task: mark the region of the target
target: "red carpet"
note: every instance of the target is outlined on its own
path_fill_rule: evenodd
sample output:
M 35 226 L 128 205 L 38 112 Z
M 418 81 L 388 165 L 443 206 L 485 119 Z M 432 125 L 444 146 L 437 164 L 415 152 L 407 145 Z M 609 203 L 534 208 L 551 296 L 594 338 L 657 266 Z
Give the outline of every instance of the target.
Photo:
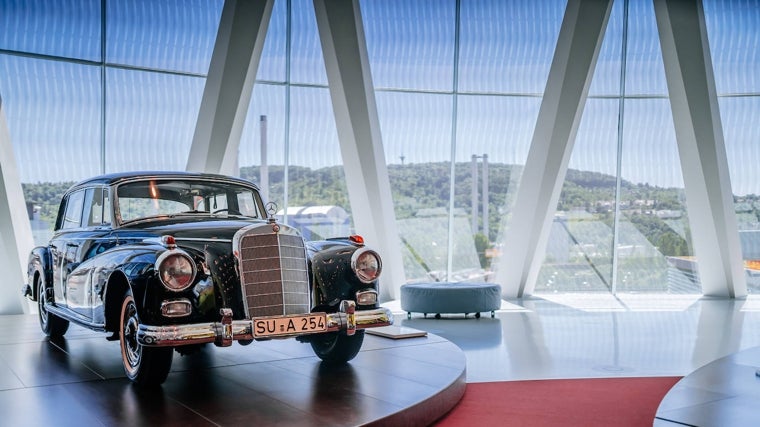
M 644 378 L 609 378 L 468 383 L 462 400 L 447 414 L 435 423 L 435 427 L 466 426 L 585 426 L 652 426 L 660 401 L 680 377 L 648 377 Z

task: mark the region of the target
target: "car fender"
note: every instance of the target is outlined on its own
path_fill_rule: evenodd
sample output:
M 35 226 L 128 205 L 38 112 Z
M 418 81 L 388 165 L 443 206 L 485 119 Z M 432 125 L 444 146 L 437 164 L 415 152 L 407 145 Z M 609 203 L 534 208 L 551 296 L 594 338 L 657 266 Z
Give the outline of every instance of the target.
M 355 251 L 362 247 L 345 240 L 331 240 L 324 242 L 310 242 L 309 249 L 310 266 L 313 282 L 314 302 L 318 305 L 327 305 L 334 307 L 342 300 L 347 299 L 354 300 L 356 291 L 367 289 L 377 289 L 377 281 L 367 284 L 359 281 L 351 267 L 351 258 Z
M 31 290 L 31 300 L 36 301 L 38 297 L 38 290 L 34 284 L 35 275 L 39 274 L 41 279 L 46 286 L 52 283 L 52 260 L 49 249 L 44 246 L 38 246 L 31 251 L 28 258 L 27 279 L 27 283 Z
M 78 267 L 93 269 L 93 293 L 99 298 L 94 306 L 93 317 L 95 323 L 106 323 L 106 330 L 117 330 L 122 301 L 125 293 L 129 290 L 134 297 L 139 315 L 143 318 L 149 318 L 151 314 L 145 311 L 148 285 L 154 278 L 155 261 L 159 254 L 166 250 L 163 246 L 155 245 L 136 244 L 118 246 L 89 259 Z

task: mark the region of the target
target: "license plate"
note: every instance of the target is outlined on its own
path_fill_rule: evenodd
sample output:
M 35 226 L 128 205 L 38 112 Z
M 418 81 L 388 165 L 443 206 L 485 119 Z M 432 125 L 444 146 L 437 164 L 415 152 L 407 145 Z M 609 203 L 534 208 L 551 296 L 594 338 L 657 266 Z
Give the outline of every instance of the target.
M 323 313 L 315 313 L 317 314 L 286 316 L 284 317 L 276 317 L 258 318 L 253 321 L 253 330 L 255 338 L 289 335 L 294 335 L 317 332 L 326 331 L 326 315 Z

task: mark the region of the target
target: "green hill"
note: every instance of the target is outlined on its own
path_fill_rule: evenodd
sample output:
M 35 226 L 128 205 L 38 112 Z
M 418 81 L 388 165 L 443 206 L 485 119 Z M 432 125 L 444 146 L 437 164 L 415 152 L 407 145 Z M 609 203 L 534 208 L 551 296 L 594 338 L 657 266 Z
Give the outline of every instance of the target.
M 652 244 L 664 250 L 667 255 L 685 255 L 688 251 L 688 228 L 675 232 L 668 222 L 654 213 L 663 211 L 676 216 L 685 215 L 682 189 L 657 187 L 623 181 L 621 185 L 621 209 L 627 217 Z M 396 215 L 399 220 L 435 215 L 447 215 L 450 196 L 451 165 L 445 162 L 419 164 L 389 165 L 388 171 Z M 616 182 L 614 176 L 570 169 L 558 205 L 558 212 L 581 212 L 612 227 L 614 210 Z M 289 206 L 324 205 L 338 205 L 351 212 L 342 165 L 317 169 L 292 166 L 288 170 Z M 522 166 L 491 163 L 489 167 L 489 231 L 487 240 L 494 241 L 497 237 L 503 218 L 509 214 Z M 48 183 L 22 184 L 26 200 L 40 207 L 40 218 L 53 226 L 60 198 L 72 182 Z M 465 162 L 455 164 L 454 194 L 455 216 L 469 216 L 471 212 L 471 163 Z M 283 166 L 269 166 L 270 198 L 279 205 L 283 205 L 285 175 Z M 756 195 L 742 198 L 742 225 L 760 228 L 760 204 Z M 259 181 L 259 166 L 241 167 L 241 176 L 255 183 Z

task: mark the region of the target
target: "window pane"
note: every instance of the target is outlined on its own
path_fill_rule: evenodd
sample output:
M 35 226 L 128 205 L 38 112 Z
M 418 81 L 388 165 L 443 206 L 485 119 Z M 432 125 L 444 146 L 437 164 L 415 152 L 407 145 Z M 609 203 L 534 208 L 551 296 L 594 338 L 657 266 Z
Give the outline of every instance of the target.
M 100 149 L 101 114 L 100 109 L 100 71 L 99 67 L 5 55 L 0 55 L 0 92 L 17 162 L 21 181 L 25 183 L 49 182 L 54 183 L 77 181 L 101 172 Z
M 259 185 L 264 202 L 274 201 L 282 210 L 284 206 L 284 171 L 285 163 L 286 91 L 284 86 L 257 83 L 254 87 L 240 144 L 238 156 L 241 177 L 249 180 Z M 265 140 L 265 158 L 262 162 L 262 140 Z M 262 172 L 266 173 L 266 179 L 269 185 L 263 185 Z M 266 164 L 266 171 L 261 170 Z
M 457 157 L 455 210 L 466 214 L 465 223 L 455 225 L 456 235 L 460 239 L 467 237 L 476 250 L 478 274 L 469 273 L 473 276 L 488 277 L 500 251 L 496 244 L 507 223 L 522 170 L 526 160 L 541 100 L 537 97 L 512 97 L 506 96 L 464 95 L 458 97 L 457 121 Z
M 116 69 L 108 68 L 107 73 L 106 140 L 106 172 L 141 170 L 185 170 L 198 115 L 205 79 L 150 72 Z
M 739 1 L 723 0 L 704 0 L 705 18 L 710 47 L 717 90 L 719 94 L 746 93 L 760 93 L 760 77 L 757 71 L 760 67 L 758 52 L 760 44 L 760 2 L 756 0 Z
M 101 56 L 101 27 L 100 23 L 101 13 L 101 0 L 34 1 L 22 0 L 0 0 L 0 49 L 4 49 L 87 60 L 99 60 Z
M 318 169 L 326 167 L 338 166 L 342 167 L 342 161 L 329 90 L 325 88 L 293 87 L 291 91 L 290 150 L 290 164 Z
M 629 5 L 629 12 L 627 42 L 626 69 L 626 95 L 654 95 L 667 96 L 668 92 L 656 20 L 652 1 L 642 0 L 630 0 Z
M 327 85 L 327 79 L 322 50 L 316 20 L 313 2 L 309 0 L 294 0 L 291 7 L 292 19 L 291 68 L 291 82 L 299 83 Z
M 108 0 L 107 4 L 106 23 L 107 28 L 106 59 L 108 63 L 136 66 L 156 69 L 206 74 L 208 69 L 219 23 L 223 0 Z
M 684 195 L 684 187 L 670 106 L 668 99 L 626 99 L 622 163 L 621 215 L 618 242 L 618 255 L 617 290 L 622 291 L 683 293 L 700 294 L 701 290 L 696 264 L 694 260 Z
M 362 13 L 373 80 L 375 88 L 396 88 L 451 91 L 453 86 L 455 15 L 455 0 L 421 0 L 415 1 L 399 0 L 361 1 Z
M 448 234 L 449 218 L 452 96 L 445 95 L 387 92 L 379 92 L 377 96 L 378 109 L 392 194 L 398 229 L 401 240 L 406 277 L 408 281 L 431 280 L 446 280 L 448 264 Z
M 735 203 L 735 210 L 738 224 L 739 234 L 747 276 L 748 293 L 760 293 L 760 178 L 757 167 L 760 162 L 760 146 L 756 143 L 760 125 L 756 119 L 760 111 L 760 97 L 752 97 L 740 97 L 720 98 L 720 105 L 728 162 Z
M 288 222 L 301 228 L 305 238 L 313 240 L 332 237 L 348 236 L 352 232 L 351 213 L 337 132 L 329 92 L 327 88 L 293 87 L 291 93 L 290 145 L 289 149 L 290 161 L 288 169 L 289 181 Z
M 586 105 L 550 233 L 545 260 L 539 274 L 536 286 L 536 293 L 547 292 L 610 292 L 612 288 L 612 249 L 616 178 L 618 100 L 589 99 Z
M 287 2 L 282 0 L 277 0 L 274 4 L 273 9 L 268 28 L 256 78 L 258 80 L 262 80 L 282 82 L 286 81 L 286 63 L 285 59 L 286 55 L 286 32 L 287 10 Z
M 753 195 L 760 195 L 760 174 L 758 174 L 758 165 L 760 165 L 760 146 L 757 142 L 757 137 L 760 133 L 760 122 L 756 119 L 760 113 L 760 96 L 749 96 L 745 97 L 719 97 L 719 104 L 723 128 L 732 187 L 735 195 L 741 197 Z
M 615 1 L 610 16 L 601 47 L 589 92 L 589 96 L 608 95 L 620 96 L 620 83 L 622 60 L 622 53 L 624 9 L 625 3 L 622 1 Z
M 566 0 L 537 1 L 531 0 L 461 0 L 461 46 L 460 51 L 459 90 L 475 92 L 524 93 L 537 94 L 543 93 L 557 40 L 566 4 Z

